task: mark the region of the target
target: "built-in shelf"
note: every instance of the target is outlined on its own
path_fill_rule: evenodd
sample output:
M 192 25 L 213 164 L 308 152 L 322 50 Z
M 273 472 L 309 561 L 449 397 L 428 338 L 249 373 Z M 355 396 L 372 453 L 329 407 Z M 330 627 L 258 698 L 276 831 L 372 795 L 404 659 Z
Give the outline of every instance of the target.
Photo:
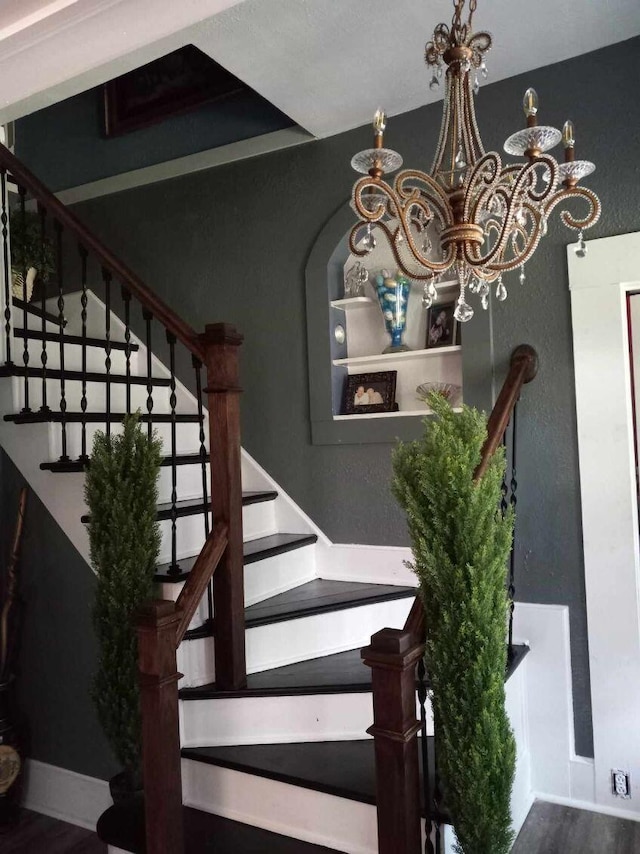
M 424 359 L 430 357 L 438 357 L 461 352 L 461 345 L 455 345 L 444 347 L 435 347 L 430 349 L 414 350 L 346 358 L 332 361 L 334 366 L 358 367 L 370 364 L 384 364 L 399 361 L 404 362 L 417 359 Z
M 347 298 L 331 301 L 331 306 L 344 311 L 360 310 L 376 306 L 377 302 L 370 297 L 363 296 L 359 297 Z
M 411 416 L 423 416 L 432 414 L 432 410 L 425 406 L 423 409 L 398 411 L 394 412 L 370 413 L 343 415 L 334 415 L 332 419 L 336 421 L 345 420 L 383 419 L 404 416 L 404 417 Z M 453 412 L 462 412 L 462 407 L 454 407 Z

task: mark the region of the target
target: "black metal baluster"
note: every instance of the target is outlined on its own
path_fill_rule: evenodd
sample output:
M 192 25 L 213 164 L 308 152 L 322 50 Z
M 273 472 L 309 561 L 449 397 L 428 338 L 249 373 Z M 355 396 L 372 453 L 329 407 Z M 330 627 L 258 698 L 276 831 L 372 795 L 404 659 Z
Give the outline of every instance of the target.
M 65 379 L 65 357 L 63 329 L 65 321 L 64 317 L 63 270 L 62 235 L 63 227 L 56 219 L 54 224 L 56 235 L 56 258 L 58 285 L 58 320 L 60 348 L 60 399 L 62 451 L 60 461 L 65 462 L 70 461 L 67 452 L 67 436 L 66 413 L 67 409 Z
M 87 262 L 88 254 L 85 248 L 79 243 L 79 251 L 81 262 L 81 334 L 82 341 L 81 346 L 81 370 L 82 374 L 81 385 L 81 410 L 83 417 L 81 425 L 81 448 L 80 461 L 84 463 L 88 462 L 86 429 L 87 429 L 86 413 L 87 409 L 87 307 L 88 303 L 87 288 Z
M 207 480 L 207 476 L 208 456 L 205 443 L 204 416 L 202 398 L 202 381 L 201 376 L 202 364 L 197 357 L 192 356 L 192 363 L 195 371 L 196 383 L 196 392 L 198 411 L 199 425 L 200 457 L 202 481 L 203 502 L 205 506 L 204 521 L 205 537 L 208 538 L 210 530 L 209 518 L 210 508 Z M 208 621 L 212 623 L 213 617 L 213 605 L 212 580 L 207 587 Z
M 41 308 L 42 312 L 41 321 L 42 348 L 41 353 L 42 377 L 42 398 L 40 411 L 44 413 L 48 412 L 49 408 L 47 402 L 47 365 L 48 361 L 46 331 L 46 309 L 47 291 L 43 273 L 42 272 L 40 278 L 41 296 Z M 46 236 L 46 210 L 43 205 L 38 204 L 38 211 L 40 218 L 41 269 L 43 271 L 45 268 L 45 257 L 44 259 Z
M 125 326 L 125 331 L 124 335 L 125 341 L 125 355 L 126 365 L 125 369 L 126 381 L 126 413 L 131 414 L 131 339 L 130 318 L 131 296 L 130 292 L 123 286 L 121 291 L 124 304 Z
M 152 367 L 152 352 L 151 347 L 152 343 L 151 328 L 151 322 L 154 316 L 147 309 L 143 309 L 143 316 L 146 325 L 147 385 L 147 398 L 146 405 L 148 416 L 148 439 L 152 440 L 153 430 L 152 422 L 153 398 Z
M 443 795 L 438 768 L 437 731 L 438 731 L 437 722 L 434 710 L 434 738 L 433 742 L 434 746 L 433 755 L 433 778 L 434 782 L 433 787 L 433 800 L 435 809 L 438 810 L 443 800 Z M 435 854 L 441 854 L 442 848 L 442 840 L 441 825 L 440 821 L 436 818 L 435 822 Z
M 28 373 L 29 361 L 28 309 L 27 308 L 28 303 L 27 290 L 27 271 L 25 253 L 23 249 L 23 254 L 20 263 L 20 272 L 22 276 L 23 322 L 25 332 L 24 337 L 23 355 L 24 375 L 24 404 L 22 412 L 27 413 L 32 412 L 29 403 L 29 377 Z M 20 201 L 20 213 L 23 236 L 23 241 L 26 241 L 27 230 L 25 200 L 26 194 L 26 188 L 19 184 L 18 188 Z
M 513 410 L 511 429 L 511 466 L 510 495 L 510 504 L 514 514 L 514 538 L 510 555 L 508 596 L 509 600 L 508 656 L 509 663 L 513 658 L 513 625 L 515 586 L 515 514 L 517 502 L 517 482 L 516 461 L 517 409 L 517 401 Z
M 111 335 L 110 331 L 111 323 L 111 287 L 112 277 L 110 272 L 103 267 L 102 270 L 102 276 L 105 288 L 105 353 L 106 391 L 105 395 L 106 409 L 106 435 L 110 436 L 111 395 Z
M 11 314 L 12 292 L 12 278 L 9 251 L 8 226 L 7 193 L 7 177 L 5 169 L 0 171 L 1 193 L 1 206 L 0 221 L 2 228 L 3 256 L 3 265 L 5 292 L 5 307 L 4 311 L 5 323 L 5 365 L 12 365 L 11 352 Z
M 427 691 L 426 671 L 424 658 L 421 658 L 418 664 L 417 673 L 417 690 L 420 708 L 422 772 L 425 814 L 425 854 L 434 854 L 434 849 L 431 837 L 434 828 L 433 821 L 433 801 L 431 789 L 430 777 L 426 711 Z
M 175 574 L 179 572 L 180 568 L 177 561 L 177 467 L 176 461 L 177 449 L 176 422 L 176 405 L 175 352 L 176 336 L 167 329 L 166 336 L 169 347 L 170 385 L 171 433 L 171 476 L 172 480 L 171 501 L 171 550 L 172 554 L 169 572 Z
M 503 518 L 506 514 L 509 505 L 508 502 L 508 489 L 506 467 L 507 469 L 507 430 L 505 430 L 502 440 L 502 446 L 505 451 L 505 467 L 501 484 L 501 490 L 500 511 Z

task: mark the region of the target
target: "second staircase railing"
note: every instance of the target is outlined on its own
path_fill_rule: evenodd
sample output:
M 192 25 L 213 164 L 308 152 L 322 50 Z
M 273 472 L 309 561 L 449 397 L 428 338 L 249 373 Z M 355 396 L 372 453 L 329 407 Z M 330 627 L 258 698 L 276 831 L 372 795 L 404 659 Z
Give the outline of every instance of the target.
M 425 636 L 425 616 L 421 599 L 417 596 L 402 630 L 387 628 L 373 635 L 369 646 L 362 650 L 362 659 L 372 670 L 374 722 L 368 731 L 375 739 L 376 791 L 379 854 L 421 854 L 421 818 L 425 818 L 425 854 L 442 854 L 442 825 L 450 822 L 442 796 L 437 770 L 437 733 L 428 738 L 428 703 L 430 688 L 424 664 Z M 516 454 L 516 407 L 523 385 L 535 378 L 538 361 L 536 351 L 528 345 L 520 345 L 512 354 L 508 373 L 489 419 L 480 463 L 474 474 L 476 480 L 483 476 L 491 458 L 501 443 L 506 443 L 510 472 L 509 481 L 506 473 L 502 486 L 501 512 L 517 503 Z M 513 600 L 515 595 L 514 552 L 512 548 L 508 579 L 508 592 L 510 603 L 508 634 L 508 662 L 514 658 L 513 634 Z M 420 721 L 416 717 L 416 704 L 420 710 Z

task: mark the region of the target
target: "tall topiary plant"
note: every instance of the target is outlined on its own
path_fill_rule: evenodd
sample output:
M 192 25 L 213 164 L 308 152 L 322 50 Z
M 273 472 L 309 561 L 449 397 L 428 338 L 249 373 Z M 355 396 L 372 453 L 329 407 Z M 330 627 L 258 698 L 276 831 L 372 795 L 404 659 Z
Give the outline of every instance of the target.
M 485 415 L 467 406 L 457 415 L 441 395 L 432 394 L 428 400 L 437 418 L 426 422 L 422 440 L 397 446 L 393 455 L 393 493 L 406 512 L 414 557 L 412 566 L 419 579 L 426 620 L 426 664 L 433 689 L 433 711 L 438 740 L 438 764 L 461 854 L 507 854 L 512 842 L 510 799 L 515 767 L 515 742 L 505 710 L 506 625 L 508 613 L 506 589 L 506 563 L 512 543 L 513 519 L 510 511 L 503 519 L 498 509 L 505 463 L 503 449 L 498 449 L 481 481 L 473 482 L 487 432 Z
M 151 440 L 141 431 L 137 415 L 125 417 L 123 432 L 112 437 L 100 431 L 95 435 L 85 489 L 85 496 L 90 512 L 89 532 L 91 562 L 98 576 L 93 618 L 99 645 L 99 662 L 92 689 L 92 695 L 101 724 L 124 771 L 130 788 L 138 788 L 140 779 L 141 734 L 137 666 L 137 642 L 133 619 L 137 607 L 152 596 L 153 577 L 160 549 L 160 535 L 156 517 L 161 443 L 155 437 Z

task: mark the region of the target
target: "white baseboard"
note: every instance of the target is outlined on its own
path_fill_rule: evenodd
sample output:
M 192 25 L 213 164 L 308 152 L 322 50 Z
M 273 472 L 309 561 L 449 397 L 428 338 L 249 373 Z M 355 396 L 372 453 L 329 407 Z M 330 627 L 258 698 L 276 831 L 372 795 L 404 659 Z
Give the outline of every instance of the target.
M 27 809 L 94 831 L 99 817 L 112 804 L 107 781 L 91 777 L 29 758 L 26 763 L 26 787 L 24 805 Z

